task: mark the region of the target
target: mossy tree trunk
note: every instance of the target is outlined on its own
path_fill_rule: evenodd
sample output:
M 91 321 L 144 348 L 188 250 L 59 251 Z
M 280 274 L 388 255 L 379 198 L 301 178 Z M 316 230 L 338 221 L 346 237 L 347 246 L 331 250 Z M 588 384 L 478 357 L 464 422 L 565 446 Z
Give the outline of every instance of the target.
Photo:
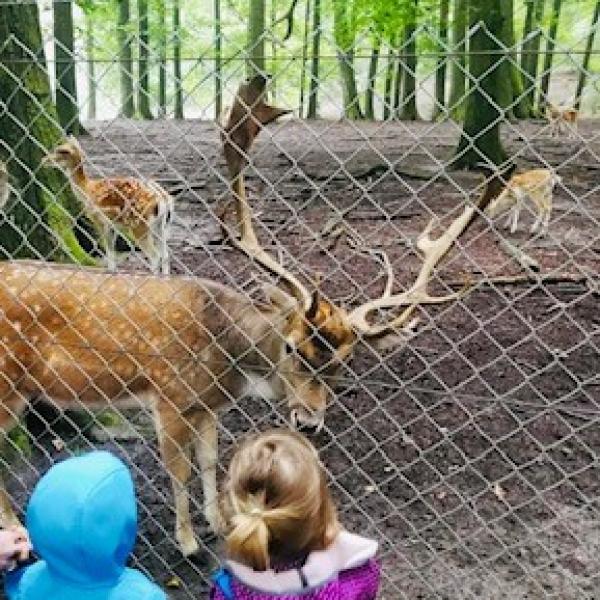
M 309 93 L 307 118 L 314 119 L 318 117 L 318 98 L 320 70 L 320 52 L 321 30 L 321 0 L 313 0 L 312 40 L 311 58 Z
M 13 155 L 3 151 L 1 158 L 6 161 L 17 193 L 0 224 L 0 255 L 4 258 L 24 257 L 77 262 L 84 264 L 96 264 L 81 247 L 73 230 L 75 216 L 80 215 L 80 206 L 70 192 L 63 176 L 54 170 L 41 168 L 40 163 L 45 152 L 53 147 L 62 139 L 63 133 L 57 125 L 58 120 L 55 106 L 52 102 L 50 86 L 42 43 L 37 4 L 24 3 L 0 4 L 0 38 L 3 42 L 0 59 L 4 67 L 0 72 L 0 104 L 6 108 L 0 112 L 0 147 L 12 149 Z
M 308 59 L 308 41 L 311 3 L 310 0 L 305 0 L 305 18 L 303 26 L 303 38 L 301 64 L 300 86 L 299 95 L 299 117 L 304 118 L 305 111 L 306 85 L 307 57 Z
M 74 35 L 72 5 L 71 0 L 63 0 L 53 3 L 53 23 L 55 58 L 55 70 L 56 104 L 59 121 L 64 130 L 69 134 L 78 135 L 81 130 L 77 97 L 76 76 L 74 54 Z
M 138 25 L 139 29 L 138 48 L 138 108 L 141 119 L 152 119 L 152 113 L 150 107 L 150 92 L 148 63 L 149 57 L 148 7 L 148 0 L 138 0 Z
M 502 72 L 501 65 L 504 57 L 495 38 L 500 39 L 503 19 L 501 8 L 497 5 L 491 6 L 487 0 L 470 0 L 470 17 L 472 26 L 481 24 L 470 38 L 470 47 L 473 52 L 469 61 L 469 74 L 472 81 L 466 103 L 463 130 L 456 152 L 454 167 L 471 167 L 486 158 L 494 164 L 500 164 L 506 160 L 506 154 L 500 141 L 500 125 L 502 114 L 498 107 L 498 88 L 502 83 L 501 79 Z
M 120 87 L 121 100 L 120 117 L 133 118 L 135 114 L 133 82 L 133 65 L 131 41 L 131 36 L 129 31 L 130 23 L 130 4 L 129 0 L 118 0 L 118 19 L 117 36 L 119 51 Z
M 158 28 L 157 37 L 159 81 L 158 92 L 158 113 L 161 118 L 165 118 L 167 113 L 167 75 L 166 54 L 167 42 L 166 9 L 165 0 L 157 0 L 157 6 Z
M 448 108 L 453 118 L 460 120 L 464 112 L 464 103 L 466 88 L 466 77 L 465 73 L 466 65 L 466 53 L 467 20 L 468 4 L 467 0 L 454 0 L 452 22 L 452 57 L 450 70 L 451 76 L 451 85 L 449 95 Z
M 394 77 L 395 55 L 394 47 L 395 45 L 393 38 L 387 44 L 387 51 L 388 55 L 386 69 L 384 85 L 383 114 L 383 120 L 388 120 L 392 114 L 393 106 L 392 89 L 393 91 Z

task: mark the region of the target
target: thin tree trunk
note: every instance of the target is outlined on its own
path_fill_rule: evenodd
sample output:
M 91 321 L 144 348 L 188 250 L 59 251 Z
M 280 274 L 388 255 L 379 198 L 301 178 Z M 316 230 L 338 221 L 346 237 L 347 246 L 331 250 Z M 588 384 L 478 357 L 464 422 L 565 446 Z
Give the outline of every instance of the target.
M 138 51 L 139 55 L 138 68 L 138 105 L 139 113 L 142 119 L 152 119 L 152 114 L 150 108 L 150 100 L 149 77 L 148 67 L 149 49 L 148 20 L 148 0 L 138 0 L 138 16 L 139 30 Z
M 277 46 L 278 40 L 275 35 L 271 35 L 271 73 L 276 73 L 278 69 L 277 64 Z M 271 31 L 274 31 L 277 23 L 277 0 L 271 0 L 270 5 L 270 15 Z M 277 78 L 274 78 L 271 82 L 270 89 L 272 101 L 275 103 L 277 96 Z
M 181 64 L 181 36 L 180 9 L 179 0 L 173 0 L 173 43 L 174 65 L 175 106 L 174 115 L 175 119 L 184 119 L 183 102 L 183 88 Z
M 549 98 L 549 92 L 551 73 L 554 55 L 554 51 L 562 6 L 562 0 L 554 0 L 553 3 L 551 19 L 546 46 L 546 51 L 544 59 L 543 69 L 540 93 L 538 101 L 539 110 L 542 111 L 546 108 Z
M 222 46 L 221 23 L 221 0 L 214 0 L 213 8 L 214 12 L 214 34 L 215 38 L 214 42 L 215 54 L 215 70 L 214 74 L 215 98 L 215 120 L 218 121 L 221 117 L 223 109 L 222 100 Z
M 95 77 L 95 61 L 94 63 L 95 51 L 93 32 L 92 19 L 90 15 L 86 13 L 85 17 L 86 25 L 86 47 L 87 69 L 88 95 L 88 118 L 91 120 L 96 119 L 97 111 L 97 93 Z
M 387 43 L 388 53 L 384 87 L 383 115 L 383 120 L 387 121 L 393 113 L 393 107 L 392 91 L 394 80 L 395 53 L 394 49 L 395 43 L 393 38 Z
M 300 87 L 299 110 L 299 116 L 302 120 L 304 116 L 304 112 L 305 96 L 306 92 L 305 88 L 306 82 L 306 68 L 308 49 L 308 35 L 310 15 L 310 0 L 305 0 L 305 15 L 303 39 L 301 65 Z
M 401 100 L 403 67 L 402 63 L 403 59 L 402 55 L 396 51 L 395 74 L 393 89 L 393 97 L 392 102 L 393 118 L 398 118 L 401 108 L 400 104 Z
M 593 15 L 591 28 L 587 39 L 586 46 L 576 92 L 574 102 L 574 109 L 579 110 L 581 106 L 582 94 L 585 87 L 586 79 L 588 74 L 589 64 L 600 17 L 600 0 L 596 4 Z
M 402 94 L 401 109 L 399 117 L 403 120 L 416 120 L 419 118 L 416 101 L 416 82 L 417 60 L 416 35 L 417 23 L 418 0 L 412 0 L 405 27 L 403 45 L 403 52 L 405 57 L 404 64 L 402 82 Z
M 376 87 L 377 71 L 381 42 L 381 37 L 379 33 L 375 33 L 376 36 L 373 42 L 371 55 L 369 63 L 367 87 L 365 94 L 365 118 L 372 120 L 375 120 L 374 99 Z
M 440 19 L 438 35 L 439 35 L 438 52 L 439 54 L 436 69 L 435 92 L 435 104 L 433 114 L 433 118 L 439 117 L 445 110 L 446 104 L 445 100 L 446 92 L 446 76 L 447 66 L 446 49 L 448 38 L 448 28 L 449 0 L 441 0 L 440 5 Z
M 73 230 L 73 219 L 81 212 L 81 208 L 62 175 L 53 169 L 39 169 L 43 154 L 60 142 L 64 134 L 57 125 L 58 120 L 55 106 L 52 102 L 50 87 L 42 42 L 38 9 L 34 2 L 0 3 L 0 38 L 3 42 L 0 51 L 0 63 L 4 66 L 0 71 L 0 103 L 4 108 L 0 113 L 0 156 L 5 160 L 18 194 L 16 201 L 7 207 L 8 216 L 0 225 L 0 255 L 6 258 L 25 257 L 73 261 L 85 264 L 96 264 L 81 247 Z M 11 155 L 5 152 L 6 147 L 11 149 Z
M 470 17 L 472 25 L 483 22 L 486 28 L 480 27 L 471 35 L 470 46 L 472 53 L 469 62 L 469 74 L 472 80 L 479 83 L 472 86 L 466 102 L 464 127 L 457 150 L 454 166 L 459 167 L 471 167 L 486 158 L 498 166 L 507 159 L 500 139 L 500 130 L 501 114 L 498 109 L 497 92 L 500 84 L 502 54 L 498 54 L 499 46 L 495 38 L 500 39 L 503 19 L 499 5 L 490 5 L 488 0 L 470 0 Z
M 250 6 L 247 35 L 247 53 L 248 57 L 246 65 L 247 76 L 250 77 L 256 74 L 265 72 L 265 45 L 264 41 L 265 23 L 265 0 L 249 0 Z
M 524 95 L 523 80 L 517 57 L 515 46 L 514 15 L 514 0 L 506 0 L 501 5 L 505 11 L 504 13 L 506 21 L 503 26 L 503 31 L 505 31 L 505 44 L 512 49 L 509 51 L 510 74 L 510 78 L 512 93 L 512 101 L 513 105 L 512 112 L 514 117 L 520 119 L 528 118 L 531 112 Z
M 157 0 L 158 28 L 158 34 L 159 76 L 159 108 L 158 113 L 161 118 L 165 118 L 167 113 L 167 78 L 166 49 L 167 45 L 166 40 L 167 33 L 166 20 L 166 11 L 165 0 Z
M 333 0 L 334 18 L 334 35 L 342 86 L 344 109 L 344 115 L 350 119 L 361 119 L 362 115 L 356 82 L 354 59 L 354 46 L 355 38 L 353 13 L 354 7 L 345 0 Z
M 531 115 L 534 116 L 538 113 L 535 108 L 535 104 L 536 88 L 538 80 L 539 56 L 539 51 L 542 31 L 541 24 L 543 16 L 544 0 L 534 0 L 531 26 L 531 30 L 528 41 L 524 46 L 525 84 L 525 90 L 526 102 L 531 108 Z M 528 6 L 528 13 L 531 5 Z
M 502 54 L 498 68 L 500 73 L 498 79 L 500 83 L 497 93 L 497 97 L 498 105 L 505 110 L 503 118 L 514 119 L 513 104 L 513 93 L 512 76 L 513 64 L 510 59 L 514 33 L 513 22 L 513 4 L 512 0 L 506 0 L 503 2 L 499 3 L 502 19 L 502 26 L 499 39 L 502 45 Z
M 53 2 L 53 20 L 54 32 L 56 103 L 59 121 L 64 130 L 68 133 L 76 135 L 80 132 L 79 112 L 77 98 L 76 78 L 74 54 L 74 38 L 72 4 L 71 0 L 61 0 Z
M 119 48 L 120 86 L 121 102 L 120 117 L 133 118 L 135 115 L 134 99 L 133 80 L 133 67 L 131 43 L 131 37 L 127 29 L 130 24 L 130 7 L 129 0 L 118 0 L 118 20 L 117 37 Z
M 321 31 L 321 0 L 313 0 L 313 14 L 312 37 L 311 63 L 309 92 L 308 111 L 307 118 L 312 119 L 317 118 L 318 108 L 319 72 L 319 63 Z
M 468 7 L 467 0 L 454 0 L 452 31 L 452 51 L 454 55 L 451 64 L 451 86 L 449 96 L 448 108 L 453 118 L 460 120 L 464 112 L 464 105 L 466 86 L 466 79 L 465 75 L 466 61 L 465 53 L 466 49 L 466 33 L 467 13 Z

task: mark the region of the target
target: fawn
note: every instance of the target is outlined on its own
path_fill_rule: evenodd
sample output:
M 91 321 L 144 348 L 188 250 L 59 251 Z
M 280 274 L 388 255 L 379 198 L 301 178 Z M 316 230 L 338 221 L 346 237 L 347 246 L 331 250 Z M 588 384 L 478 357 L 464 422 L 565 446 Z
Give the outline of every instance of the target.
M 546 106 L 546 117 L 550 123 L 550 135 L 553 137 L 560 137 L 562 133 L 566 133 L 570 137 L 577 132 L 578 126 L 579 111 L 575 108 L 563 107 L 558 107 L 548 102 Z
M 530 232 L 535 233 L 540 229 L 542 235 L 546 235 L 551 215 L 553 202 L 552 198 L 554 185 L 561 182 L 561 178 L 549 169 L 534 169 L 511 177 L 503 191 L 489 205 L 485 211 L 487 215 L 492 218 L 509 211 L 505 227 L 513 233 L 517 230 L 520 212 L 527 201 L 531 203 L 537 214 L 537 218 L 531 227 Z
M 143 181 L 133 177 L 95 179 L 88 177 L 83 166 L 84 154 L 79 142 L 71 135 L 67 140 L 43 158 L 43 164 L 61 169 L 66 175 L 74 192 L 82 203 L 85 212 L 98 232 L 106 254 L 107 265 L 110 271 L 115 271 L 117 266 L 116 240 L 118 231 L 130 238 L 148 258 L 153 273 L 169 274 L 169 258 L 168 243 L 169 225 L 173 211 L 173 198 L 155 181 Z

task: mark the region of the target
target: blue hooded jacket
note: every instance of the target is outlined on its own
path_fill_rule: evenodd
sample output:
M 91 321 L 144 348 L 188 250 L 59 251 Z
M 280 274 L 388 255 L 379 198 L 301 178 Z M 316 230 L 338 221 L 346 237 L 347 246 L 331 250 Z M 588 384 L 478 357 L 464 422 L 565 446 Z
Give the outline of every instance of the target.
M 128 469 L 119 459 L 107 452 L 93 452 L 82 456 L 68 459 L 52 467 L 35 487 L 27 509 L 26 524 L 34 549 L 42 559 L 25 569 L 8 574 L 5 585 L 7 596 L 11 600 L 166 600 L 166 595 L 140 572 L 125 567 L 126 560 L 133 548 L 137 529 L 137 513 L 133 483 Z

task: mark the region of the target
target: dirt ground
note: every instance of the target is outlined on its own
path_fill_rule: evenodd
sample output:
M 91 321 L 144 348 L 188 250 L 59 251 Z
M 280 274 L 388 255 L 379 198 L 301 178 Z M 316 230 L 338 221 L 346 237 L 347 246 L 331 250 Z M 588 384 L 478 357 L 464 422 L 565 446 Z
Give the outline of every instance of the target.
M 600 597 L 600 537 L 598 533 L 600 474 L 599 287 L 600 143 L 598 122 L 583 122 L 578 140 L 552 140 L 540 122 L 504 126 L 505 145 L 521 170 L 547 164 L 557 167 L 563 183 L 557 187 L 551 226 L 547 238 L 532 238 L 527 232 L 533 216 L 522 215 L 521 230 L 509 238 L 539 262 L 545 281 L 481 285 L 459 302 L 422 311 L 420 329 L 408 345 L 380 355 L 362 346 L 340 380 L 337 402 L 328 408 L 326 430 L 313 439 L 329 469 L 344 525 L 380 540 L 383 575 L 381 598 L 576 599 Z M 323 273 L 323 292 L 352 306 L 381 291 L 385 279 L 374 259 L 356 254 L 342 237 L 332 251 L 324 251 L 317 232 L 337 210 L 351 208 L 345 221 L 373 248 L 386 250 L 395 268 L 397 290 L 413 280 L 420 264 L 413 243 L 431 216 L 446 217 L 457 213 L 468 192 L 477 193 L 478 174 L 443 170 L 459 133 L 453 124 L 288 122 L 270 127 L 256 146 L 248 183 L 265 244 L 280 242 L 284 261 L 308 277 Z M 215 125 L 199 121 L 138 123 L 89 123 L 90 136 L 81 140 L 96 171 L 108 174 L 136 173 L 157 178 L 178 198 L 172 245 L 174 270 L 238 285 L 252 285 L 249 261 L 220 244 L 211 211 L 227 194 Z M 112 448 L 133 467 L 139 496 L 140 534 L 133 562 L 161 583 L 180 586 L 169 589 L 172 599 L 205 598 L 208 581 L 220 551 L 218 540 L 208 534 L 201 515 L 199 477 L 194 481 L 196 529 L 207 551 L 193 561 L 183 560 L 173 542 L 172 494 L 145 416 L 132 414 L 138 438 L 101 442 L 86 426 L 51 417 L 51 426 L 31 425 L 41 444 L 10 478 L 9 490 L 23 504 L 38 474 L 60 456 L 50 442 L 59 435 L 70 450 L 92 446 Z M 434 290 L 455 289 L 465 280 L 522 273 L 499 243 L 507 234 L 496 224 L 477 223 L 439 270 Z M 244 399 L 226 411 L 221 422 L 221 466 L 226 467 L 233 440 L 243 432 L 277 422 L 282 413 L 259 400 Z M 138 267 L 135 257 L 126 266 Z

